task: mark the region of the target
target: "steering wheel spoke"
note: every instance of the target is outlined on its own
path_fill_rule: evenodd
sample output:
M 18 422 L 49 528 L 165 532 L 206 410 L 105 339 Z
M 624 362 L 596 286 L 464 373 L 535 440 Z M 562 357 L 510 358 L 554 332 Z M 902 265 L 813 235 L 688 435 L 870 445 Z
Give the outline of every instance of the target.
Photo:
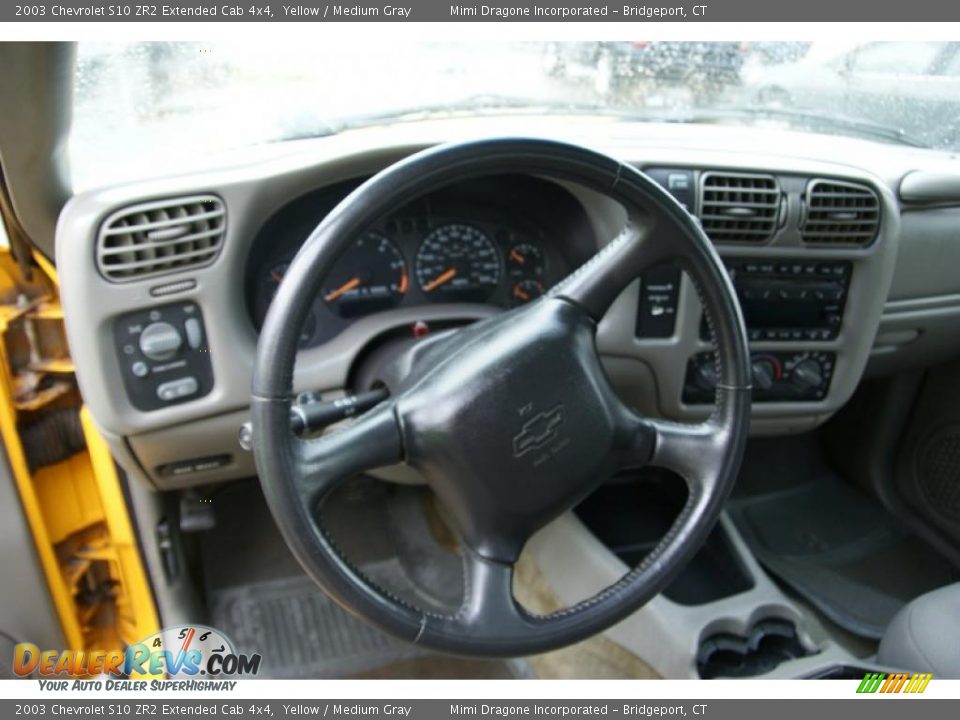
M 475 628 L 480 632 L 494 628 L 506 633 L 515 632 L 518 627 L 522 629 L 530 624 L 529 617 L 516 600 L 513 593 L 514 564 L 490 560 L 481 556 L 471 549 L 464 546 L 463 553 L 465 581 L 465 592 L 462 605 L 457 615 L 457 621 L 468 628 Z
M 295 475 L 301 492 L 309 504 L 313 504 L 351 477 L 368 470 L 403 461 L 402 442 L 394 411 L 394 404 L 389 401 L 381 404 L 347 424 L 317 438 L 296 440 L 293 447 L 296 471 Z
M 729 433 L 723 426 L 712 419 L 699 423 L 681 423 L 657 419 L 646 421 L 655 437 L 649 464 L 675 472 L 685 479 L 691 492 L 700 495 L 710 492 L 717 476 L 717 469 L 723 466 L 722 459 L 729 445 Z
M 637 277 L 638 271 L 656 264 L 671 256 L 668 244 L 648 218 L 631 218 L 622 231 L 598 252 L 586 263 L 551 290 L 550 295 L 563 298 L 578 305 L 595 321 L 599 321 L 613 302 L 629 283 Z
M 620 470 L 637 469 L 651 465 L 672 471 L 683 477 L 692 492 L 700 493 L 709 491 L 729 440 L 728 434 L 723 425 L 714 418 L 698 423 L 686 423 L 639 416 L 631 409 L 621 404 L 621 438 L 614 463 Z

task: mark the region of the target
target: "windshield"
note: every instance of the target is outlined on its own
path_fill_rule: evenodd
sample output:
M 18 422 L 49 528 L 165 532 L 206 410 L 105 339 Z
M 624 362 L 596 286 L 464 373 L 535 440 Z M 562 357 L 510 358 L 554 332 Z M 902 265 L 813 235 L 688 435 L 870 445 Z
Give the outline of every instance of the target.
M 960 42 L 875 42 L 854 44 L 787 42 L 706 42 L 414 43 L 398 41 L 319 43 L 308 46 L 187 43 L 80 44 L 76 74 L 74 120 L 70 149 L 75 188 L 190 169 L 214 153 L 245 146 L 338 133 L 351 128 L 459 114 L 603 114 L 626 121 L 763 124 L 951 150 L 960 148 Z

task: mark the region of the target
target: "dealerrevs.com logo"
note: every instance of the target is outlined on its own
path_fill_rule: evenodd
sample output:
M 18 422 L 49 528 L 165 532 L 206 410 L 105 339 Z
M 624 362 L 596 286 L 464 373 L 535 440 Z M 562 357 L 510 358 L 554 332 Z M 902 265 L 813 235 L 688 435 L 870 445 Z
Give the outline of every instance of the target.
M 870 694 L 874 693 L 891 694 L 901 693 L 910 694 L 919 694 L 924 692 L 932 677 L 931 673 L 894 673 L 888 675 L 884 673 L 867 673 L 858 687 L 856 692 Z
M 35 644 L 25 643 L 15 646 L 13 668 L 19 677 L 37 676 L 43 678 L 71 678 L 95 676 L 106 676 L 110 678 L 127 678 L 141 676 L 184 678 L 253 676 L 259 672 L 261 658 L 259 654 L 248 655 L 236 652 L 231 642 L 221 633 L 213 628 L 197 625 L 169 627 L 122 650 L 97 651 L 55 650 L 40 650 Z

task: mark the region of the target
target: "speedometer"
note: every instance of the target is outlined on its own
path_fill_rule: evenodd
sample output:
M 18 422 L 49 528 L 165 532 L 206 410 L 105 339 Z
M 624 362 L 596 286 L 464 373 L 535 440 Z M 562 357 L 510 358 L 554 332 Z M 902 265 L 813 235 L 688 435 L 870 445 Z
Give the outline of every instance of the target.
M 500 281 L 501 259 L 497 248 L 485 233 L 473 226 L 459 223 L 450 223 L 437 228 L 426 237 L 419 248 L 416 259 L 416 276 L 421 289 L 431 300 L 439 302 L 484 302 L 488 300 Z

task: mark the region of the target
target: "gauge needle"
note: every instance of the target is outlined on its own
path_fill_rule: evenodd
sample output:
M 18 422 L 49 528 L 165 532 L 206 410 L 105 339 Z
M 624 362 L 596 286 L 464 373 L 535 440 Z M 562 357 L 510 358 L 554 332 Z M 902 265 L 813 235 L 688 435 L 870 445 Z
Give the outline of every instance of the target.
M 520 299 L 525 301 L 529 301 L 531 296 L 519 287 L 514 287 L 514 295 Z
M 423 288 L 424 292 L 429 292 L 443 284 L 451 280 L 456 276 L 457 272 L 455 268 L 449 268 L 444 272 L 433 280 L 426 284 Z
M 515 248 L 510 251 L 510 257 L 521 265 L 525 264 L 525 259 L 523 255 L 519 253 Z
M 332 302 L 344 294 L 355 288 L 361 284 L 361 281 L 359 277 L 354 277 L 336 289 L 325 295 L 324 299 L 327 303 Z
M 279 284 L 283 279 L 283 275 L 282 275 L 275 271 L 271 271 L 270 273 L 271 277 L 275 282 Z

